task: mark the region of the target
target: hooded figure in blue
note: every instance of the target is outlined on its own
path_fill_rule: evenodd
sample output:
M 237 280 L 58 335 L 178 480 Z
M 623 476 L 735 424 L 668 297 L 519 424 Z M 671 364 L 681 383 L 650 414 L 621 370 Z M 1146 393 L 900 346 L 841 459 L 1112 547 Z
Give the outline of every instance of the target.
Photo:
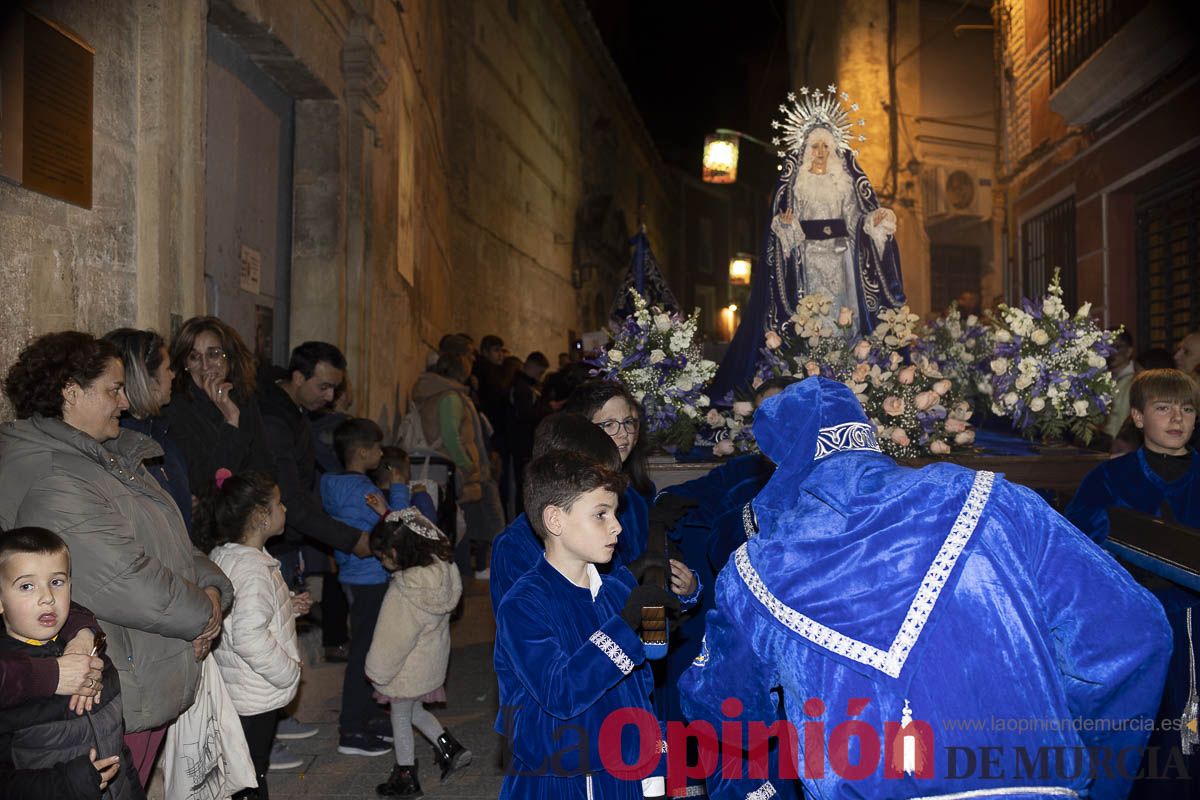
M 996 475 L 942 463 L 919 469 L 902 468 L 879 451 L 874 432 L 854 395 L 840 383 L 812 377 L 765 402 L 755 415 L 755 439 L 778 469 L 753 504 L 760 532 L 739 549 L 717 582 L 717 607 L 708 617 L 705 647 L 681 683 L 685 715 L 717 725 L 728 720 L 721 703 L 732 697 L 741 702 L 740 723 L 775 719 L 774 687 L 782 687 L 787 718 L 796 731 L 800 775 L 808 796 L 875 798 L 969 796 L 1121 798 L 1128 792 L 1162 689 L 1171 636 L 1159 604 L 1109 557 L 1031 492 Z M 764 798 L 773 795 L 769 780 L 725 777 L 708 785 L 714 798 Z M 1086 725 L 1056 724 L 1071 719 L 1089 721 Z

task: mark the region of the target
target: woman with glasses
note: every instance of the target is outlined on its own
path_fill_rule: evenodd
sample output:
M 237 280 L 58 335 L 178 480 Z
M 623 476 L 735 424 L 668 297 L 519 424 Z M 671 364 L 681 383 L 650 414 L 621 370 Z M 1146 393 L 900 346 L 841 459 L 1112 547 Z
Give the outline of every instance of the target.
M 227 468 L 236 475 L 249 470 L 274 475 L 264 436 L 262 419 L 255 396 L 255 358 L 234 328 L 215 317 L 205 316 L 188 319 L 171 341 L 170 365 L 174 372 L 171 403 L 165 412 L 173 437 L 182 450 L 187 461 L 189 479 L 193 488 L 200 491 L 211 482 L 218 468 Z
M 162 413 L 171 400 L 172 384 L 175 376 L 164 339 L 155 331 L 121 328 L 109 332 L 103 338 L 117 346 L 124 366 L 125 392 L 129 407 L 120 419 L 121 427 L 139 432 L 154 439 L 163 449 L 163 457 L 146 462 L 149 472 L 177 503 L 190 537 L 192 533 L 192 498 L 186 458 L 169 433 L 169 426 Z
M 649 508 L 655 494 L 655 487 L 649 476 L 645 450 L 640 435 L 641 408 L 639 404 L 620 383 L 602 380 L 589 380 L 577 387 L 567 399 L 563 412 L 581 414 L 589 419 L 611 437 L 619 450 L 624 472 L 631 484 L 624 494 L 618 514 L 623 529 L 618 541 L 616 558 L 625 564 L 631 564 L 645 553 L 648 536 Z

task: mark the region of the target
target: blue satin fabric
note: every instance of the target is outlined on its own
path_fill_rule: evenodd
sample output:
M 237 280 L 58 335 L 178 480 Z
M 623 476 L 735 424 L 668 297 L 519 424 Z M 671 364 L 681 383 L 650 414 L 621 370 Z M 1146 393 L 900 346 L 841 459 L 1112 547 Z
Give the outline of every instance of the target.
M 821 720 L 827 737 L 848 719 L 866 720 L 881 737 L 886 722 L 898 722 L 906 699 L 915 719 L 929 723 L 934 731 L 934 778 L 886 779 L 882 762 L 862 779 L 843 779 L 833 768 L 825 748 L 824 776 L 803 776 L 806 794 L 815 797 L 906 797 L 975 790 L 1038 785 L 1067 788 L 1099 798 L 1123 797 L 1130 784 L 1118 774 L 1089 781 L 1087 757 L 1075 747 L 1128 748 L 1121 760 L 1128 774 L 1135 772 L 1161 694 L 1171 636 L 1159 604 L 1114 561 L 1029 490 L 996 478 L 981 516 L 896 677 L 801 636 L 770 611 L 731 562 L 718 578 L 716 607 L 707 617 L 705 649 L 680 682 L 685 715 L 720 725 L 722 700 L 736 696 L 746 709 L 738 720 L 773 721 L 777 712 L 771 688 L 782 685 L 787 718 L 802 732 L 804 721 Z M 790 387 L 755 421 L 755 433 L 779 467 L 755 503 L 761 531 L 743 547 L 751 569 L 779 602 L 778 615 L 791 609 L 845 636 L 887 651 L 963 506 L 976 474 L 948 463 L 910 470 L 875 452 L 840 452 L 814 463 L 812 443 L 818 428 L 859 419 L 844 388 L 819 379 Z M 1006 780 L 975 773 L 948 778 L 949 747 L 970 748 L 979 760 L 982 747 L 999 747 Z M 1036 759 L 1038 747 L 1064 747 L 1066 775 L 1015 775 L 1020 746 Z M 1122 730 L 1053 729 L 1044 721 L 1077 718 L 1121 720 Z M 712 796 L 743 798 L 763 781 L 719 779 L 708 784 Z M 808 698 L 821 699 L 825 709 L 814 717 L 804 714 Z M 849 739 L 849 764 L 859 763 L 859 738 Z M 852 713 L 851 699 L 867 698 L 866 709 Z M 984 730 L 954 729 L 958 721 L 985 726 Z
M 521 513 L 492 541 L 489 586 L 494 614 L 502 599 L 515 582 L 542 559 L 544 547 L 532 529 L 525 514 Z M 618 520 L 622 526 L 622 532 L 618 539 L 618 545 L 610 565 L 596 565 L 600 572 L 611 572 L 618 566 L 627 566 L 644 553 L 648 536 L 648 505 L 646 499 L 630 486 L 624 493 L 618 512 Z
M 635 583 L 627 569 L 602 577 L 602 586 L 594 601 L 588 588 L 576 587 L 543 558 L 511 587 L 498 608 L 494 661 L 500 693 L 500 710 L 495 729 L 510 738 L 513 761 L 499 798 L 584 798 L 590 773 L 594 798 L 642 799 L 641 781 L 621 779 L 605 771 L 599 753 L 599 734 L 607 716 L 620 709 L 640 709 L 650 712 L 651 679 L 640 640 L 618 615 Z M 618 666 L 620 655 L 613 657 L 588 639 L 598 631 L 607 636 L 635 666 L 627 675 Z M 638 759 L 638 741 L 629 728 L 620 741 L 624 763 L 633 765 Z
M 1167 502 L 1177 522 L 1200 528 L 1200 453 L 1192 452 L 1190 468 L 1184 476 L 1168 484 L 1147 464 L 1143 447 L 1134 452 L 1101 464 L 1086 476 L 1065 512 L 1066 517 L 1097 543 L 1105 542 L 1109 531 L 1107 509 L 1113 506 L 1132 509 L 1155 516 L 1160 516 L 1163 502 Z

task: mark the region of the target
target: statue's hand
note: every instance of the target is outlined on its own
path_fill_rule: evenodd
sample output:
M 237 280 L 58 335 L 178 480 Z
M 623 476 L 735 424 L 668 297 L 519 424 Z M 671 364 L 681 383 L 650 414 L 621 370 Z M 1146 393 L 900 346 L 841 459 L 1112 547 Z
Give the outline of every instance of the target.
M 790 226 L 793 222 L 794 216 L 792 211 L 788 210 L 780 213 L 778 216 L 779 221 L 784 225 Z
M 897 226 L 897 219 L 895 214 L 891 209 L 885 208 L 879 208 L 872 213 L 871 221 L 873 226 L 881 229 L 886 233 L 890 235 L 895 233 Z

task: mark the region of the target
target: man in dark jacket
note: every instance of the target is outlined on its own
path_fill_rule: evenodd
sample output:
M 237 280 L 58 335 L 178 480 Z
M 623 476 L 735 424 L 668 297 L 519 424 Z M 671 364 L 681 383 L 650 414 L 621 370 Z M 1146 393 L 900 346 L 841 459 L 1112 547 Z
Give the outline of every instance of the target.
M 310 572 L 326 572 L 328 550 L 338 550 L 363 557 L 372 555 L 368 544 L 369 531 L 358 530 L 333 518 L 323 510 L 320 500 L 315 442 L 308 415 L 331 403 L 345 373 L 346 361 L 340 350 L 332 344 L 312 341 L 303 343 L 292 351 L 287 375 L 275 381 L 261 380 L 259 398 L 267 443 L 283 503 L 287 508 L 286 528 L 280 542 L 269 547 L 270 553 L 280 560 L 285 580 L 294 585 L 300 578 L 301 547 L 305 547 L 310 554 L 304 559 Z M 342 731 L 339 753 L 357 755 L 380 755 L 390 751 L 390 745 L 365 730 Z M 315 733 L 315 728 L 297 725 L 290 719 L 281 724 L 281 736 L 302 739 Z M 273 752 L 272 762 L 278 764 L 291 761 L 285 754 Z
M 515 513 L 523 512 L 523 475 L 525 466 L 531 458 L 535 428 L 545 414 L 539 404 L 540 395 L 539 388 L 541 380 L 550 365 L 546 356 L 537 350 L 528 355 L 520 372 L 515 376 L 508 397 L 508 442 L 513 473 L 511 477 L 515 491 Z

